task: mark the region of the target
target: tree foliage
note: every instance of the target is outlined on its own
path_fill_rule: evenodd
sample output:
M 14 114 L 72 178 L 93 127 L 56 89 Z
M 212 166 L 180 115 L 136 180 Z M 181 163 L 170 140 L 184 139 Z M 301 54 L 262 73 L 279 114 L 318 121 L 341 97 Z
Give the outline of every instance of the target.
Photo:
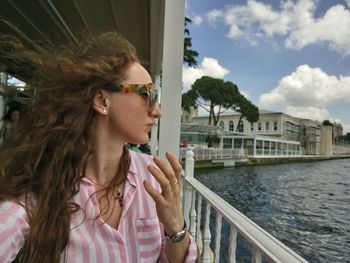
M 241 113 L 241 120 L 244 116 L 249 122 L 254 122 L 258 120 L 258 108 L 255 106 L 240 93 L 238 87 L 234 83 L 217 78 L 213 78 L 208 76 L 204 76 L 201 78 L 196 80 L 191 89 L 187 93 L 183 94 L 182 103 L 183 108 L 188 111 L 191 106 L 199 106 L 209 112 L 209 120 L 208 124 L 211 125 L 212 123 L 216 126 L 219 121 L 220 115 L 228 109 L 232 109 Z
M 230 83 L 230 85 L 234 85 L 236 92 L 230 96 L 234 97 L 233 98 L 232 104 L 230 106 L 231 109 L 241 114 L 238 122 L 238 124 L 243 120 L 241 119 L 245 118 L 251 123 L 258 121 L 259 117 L 259 109 L 249 100 L 242 95 L 239 91 L 236 85 L 232 83 Z M 237 125 L 236 131 L 238 131 L 239 127 L 239 125 Z
M 323 126 L 333 126 L 333 124 L 328 120 L 324 120 L 322 123 Z
M 190 36 L 190 32 L 188 28 L 187 29 L 188 24 L 192 23 L 192 20 L 186 17 L 185 18 L 185 29 L 184 48 L 184 56 L 183 61 L 190 67 L 196 67 L 198 63 L 197 60 L 198 55 L 199 55 L 197 51 L 191 49 L 192 45 L 192 39 Z

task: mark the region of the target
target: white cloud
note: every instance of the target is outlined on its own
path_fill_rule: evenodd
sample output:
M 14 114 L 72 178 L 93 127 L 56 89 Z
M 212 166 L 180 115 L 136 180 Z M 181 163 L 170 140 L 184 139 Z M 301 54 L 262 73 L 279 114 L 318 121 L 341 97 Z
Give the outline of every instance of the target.
M 210 23 L 214 23 L 216 22 L 224 16 L 224 12 L 220 10 L 215 9 L 211 11 L 210 11 L 206 16 L 209 22 Z
M 334 49 L 340 53 L 350 54 L 350 12 L 344 6 L 338 5 L 330 8 L 321 19 L 315 20 L 311 19 L 305 23 L 300 23 L 300 26 L 296 30 L 292 32 L 286 40 L 285 45 L 288 48 L 301 49 L 306 46 L 312 44 L 320 42 L 325 42 L 329 43 L 330 48 Z
M 342 124 L 343 126 L 343 134 L 350 133 L 350 124 Z
M 339 102 L 350 102 L 350 76 L 345 77 L 343 76 L 338 77 L 327 74 L 319 68 L 312 68 L 307 65 L 301 65 L 291 74 L 282 78 L 279 82 L 279 85 L 275 89 L 268 93 L 264 94 L 260 97 L 260 103 L 262 107 L 270 108 L 285 105 L 283 106 L 322 107 Z
M 350 102 L 350 76 L 343 76 L 337 77 L 326 73 L 319 68 L 312 68 L 307 65 L 301 65 L 291 74 L 282 78 L 279 82 L 278 86 L 270 92 L 260 96 L 260 107 L 262 108 L 274 110 L 282 110 L 291 115 L 297 117 L 306 118 L 321 121 L 332 118 L 331 113 L 327 110 L 327 106 L 339 103 L 346 103 Z
M 216 78 L 222 78 L 228 74 L 229 70 L 220 65 L 217 59 L 205 57 L 202 62 L 200 66 L 197 68 L 187 67 L 183 67 L 183 92 L 184 92 L 188 91 L 191 87 L 191 86 L 195 81 L 203 76 L 210 76 Z
M 282 1 L 278 9 L 274 8 L 267 4 L 253 0 L 248 0 L 246 5 L 235 5 L 229 6 L 224 10 L 212 10 L 206 16 L 207 20 L 214 25 L 218 22 L 224 22 L 229 28 L 227 35 L 229 38 L 236 39 L 240 38 L 244 39 L 254 46 L 263 38 L 271 39 L 275 36 L 281 36 L 285 37 L 285 48 L 301 49 L 309 45 L 323 42 L 328 43 L 330 48 L 338 52 L 346 55 L 350 55 L 350 10 L 343 5 L 338 4 L 331 7 L 320 17 L 315 17 L 315 11 L 319 1 L 311 0 L 300 0 L 296 2 L 289 0 Z M 348 6 L 350 1 L 347 0 Z
M 203 19 L 200 15 L 196 15 L 192 18 L 190 19 L 192 20 L 194 25 L 201 25 L 203 21 Z
M 288 106 L 286 109 L 286 113 L 292 116 L 296 117 L 303 118 L 320 121 L 321 122 L 325 120 L 329 120 L 330 118 L 330 114 L 328 110 L 326 109 L 319 108 L 313 107 L 304 107 L 292 106 Z

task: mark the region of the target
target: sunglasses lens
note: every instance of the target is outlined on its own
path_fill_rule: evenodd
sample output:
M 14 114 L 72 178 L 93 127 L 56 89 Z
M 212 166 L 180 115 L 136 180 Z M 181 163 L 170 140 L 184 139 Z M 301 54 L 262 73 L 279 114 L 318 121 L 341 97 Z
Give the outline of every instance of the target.
M 158 97 L 157 90 L 154 89 L 150 91 L 149 101 L 150 105 L 148 106 L 150 106 L 150 110 L 153 111 L 157 102 Z

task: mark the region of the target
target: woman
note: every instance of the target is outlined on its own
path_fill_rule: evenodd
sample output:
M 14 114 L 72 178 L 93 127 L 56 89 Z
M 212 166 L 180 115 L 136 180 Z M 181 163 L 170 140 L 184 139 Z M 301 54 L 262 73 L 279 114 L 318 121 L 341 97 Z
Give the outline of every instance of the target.
M 25 118 L 20 135 L 10 144 L 4 145 L 0 152 L 0 170 L 2 174 L 0 181 L 0 262 L 10 262 L 16 258 L 22 262 L 194 262 L 197 256 L 196 244 L 186 229 L 179 201 L 181 165 L 171 153 L 166 153 L 169 163 L 158 158 L 126 150 L 126 143 L 141 144 L 148 142 L 148 134 L 161 114 L 157 101 L 157 90 L 152 84 L 151 77 L 138 61 L 135 50 L 124 38 L 114 33 L 106 33 L 95 39 L 82 39 L 79 47 L 61 47 L 55 50 L 36 46 L 36 51 L 26 50 L 18 40 L 5 36 L 0 36 L 0 50 L 14 50 L 17 58 L 29 64 L 34 71 L 31 85 L 36 86 L 36 94 L 29 116 Z M 15 55 L 0 53 L 1 57 Z
M 19 109 L 17 108 L 11 107 L 13 108 L 10 108 L 3 118 L 5 122 L 3 126 L 0 130 L 0 137 L 4 138 L 3 139 L 3 141 L 7 141 L 11 139 L 14 135 L 16 131 L 19 119 L 21 114 Z

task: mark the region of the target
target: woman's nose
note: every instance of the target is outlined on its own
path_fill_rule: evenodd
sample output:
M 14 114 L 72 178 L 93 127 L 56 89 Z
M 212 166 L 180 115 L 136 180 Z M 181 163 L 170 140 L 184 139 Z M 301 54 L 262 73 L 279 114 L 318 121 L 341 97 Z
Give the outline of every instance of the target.
M 160 118 L 162 114 L 161 113 L 160 107 L 158 103 L 157 103 L 154 108 L 151 112 L 151 115 L 156 118 Z

